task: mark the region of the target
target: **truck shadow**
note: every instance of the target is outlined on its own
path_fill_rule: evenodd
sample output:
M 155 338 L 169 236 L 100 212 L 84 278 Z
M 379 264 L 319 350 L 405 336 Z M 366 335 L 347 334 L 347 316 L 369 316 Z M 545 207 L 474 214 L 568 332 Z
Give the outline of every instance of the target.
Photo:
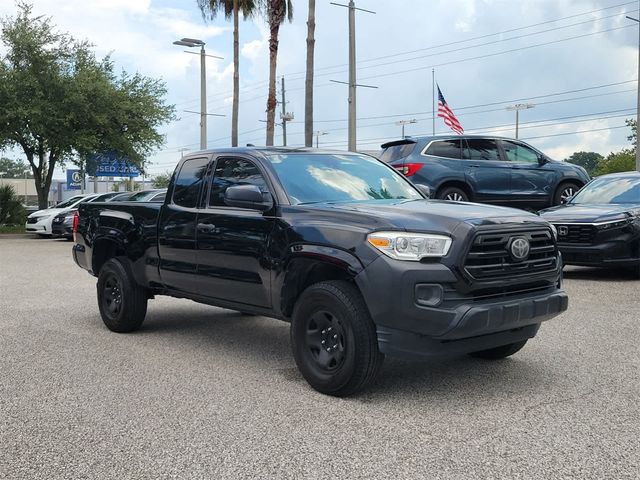
M 563 273 L 565 279 L 576 280 L 605 281 L 603 282 L 618 281 L 625 282 L 638 280 L 638 279 L 634 271 L 630 269 L 618 268 L 617 269 L 611 268 L 570 267 L 566 267 Z
M 196 349 L 210 356 L 211 361 L 222 364 L 242 365 L 243 369 L 251 369 L 267 377 L 276 375 L 291 387 L 292 394 L 315 394 L 298 371 L 291 353 L 288 323 L 257 316 L 247 316 L 229 310 L 215 309 L 187 313 L 182 309 L 166 310 L 150 312 L 149 317 L 138 334 L 146 336 L 160 336 L 174 348 Z M 392 397 L 413 397 L 417 400 L 433 397 L 444 398 L 452 396 L 484 395 L 489 399 L 498 391 L 522 392 L 535 390 L 541 382 L 549 382 L 548 373 L 539 363 L 522 360 L 526 353 L 526 346 L 520 356 L 494 362 L 475 359 L 466 356 L 424 361 L 411 361 L 388 357 L 375 383 L 366 391 L 348 400 L 369 403 L 385 403 Z

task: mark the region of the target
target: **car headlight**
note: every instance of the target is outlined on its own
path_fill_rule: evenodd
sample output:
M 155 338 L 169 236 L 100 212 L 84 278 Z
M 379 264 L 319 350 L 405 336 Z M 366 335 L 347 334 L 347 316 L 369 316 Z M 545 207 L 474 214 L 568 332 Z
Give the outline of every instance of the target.
M 616 220 L 604 223 L 597 224 L 596 227 L 599 230 L 606 230 L 618 228 L 623 227 L 627 225 L 632 222 L 632 219 L 628 218 L 626 219 L 620 220 Z
M 446 255 L 450 248 L 452 241 L 450 237 L 442 235 L 400 232 L 374 232 L 367 236 L 368 243 L 386 255 L 397 260 L 419 261 L 423 258 L 430 257 L 442 257 Z

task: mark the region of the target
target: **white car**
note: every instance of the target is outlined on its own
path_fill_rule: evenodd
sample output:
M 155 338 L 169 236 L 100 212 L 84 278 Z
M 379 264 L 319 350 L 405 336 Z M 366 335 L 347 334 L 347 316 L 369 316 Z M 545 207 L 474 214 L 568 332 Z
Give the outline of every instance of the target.
M 76 208 L 79 203 L 89 201 L 99 195 L 93 194 L 85 194 L 83 195 L 77 195 L 65 201 L 58 204 L 52 208 L 36 211 L 28 216 L 25 227 L 27 232 L 35 233 L 41 236 L 52 236 L 52 223 L 54 218 L 59 214 Z

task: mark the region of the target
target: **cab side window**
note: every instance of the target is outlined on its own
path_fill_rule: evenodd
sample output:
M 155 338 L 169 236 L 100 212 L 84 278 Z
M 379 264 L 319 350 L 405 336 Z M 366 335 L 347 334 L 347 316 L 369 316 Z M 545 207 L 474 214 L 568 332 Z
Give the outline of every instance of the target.
M 508 161 L 515 162 L 521 162 L 537 164 L 539 161 L 539 155 L 533 150 L 523 145 L 519 144 L 509 141 L 503 141 L 502 145 L 506 156 Z
M 177 176 L 174 184 L 173 199 L 173 203 L 182 207 L 193 208 L 197 207 L 200 193 L 206 173 L 208 163 L 208 159 L 204 158 L 191 159 L 184 162 Z
M 223 158 L 218 160 L 215 168 L 209 200 L 209 206 L 226 206 L 224 200 L 224 195 L 227 188 L 233 186 L 250 184 L 258 186 L 263 193 L 268 193 L 268 188 L 264 178 L 257 166 L 248 160 L 240 158 Z

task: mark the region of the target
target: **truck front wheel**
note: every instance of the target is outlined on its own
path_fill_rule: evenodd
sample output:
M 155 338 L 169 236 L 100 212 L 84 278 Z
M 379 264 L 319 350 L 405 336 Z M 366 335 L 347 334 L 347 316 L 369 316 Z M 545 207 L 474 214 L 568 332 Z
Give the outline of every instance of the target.
M 97 284 L 97 293 L 99 309 L 103 322 L 110 330 L 120 333 L 130 332 L 139 329 L 145 318 L 147 307 L 147 297 L 145 289 L 139 286 L 136 282 L 126 259 L 113 258 L 104 263 L 100 271 Z
M 516 353 L 524 347 L 528 340 L 517 342 L 510 344 L 486 350 L 471 353 L 470 356 L 478 358 L 486 359 L 491 360 L 497 360 L 505 358 L 512 355 Z
M 321 393 L 341 397 L 349 396 L 362 390 L 374 380 L 382 364 L 384 356 L 378 349 L 376 330 L 360 292 L 351 284 L 345 281 L 329 281 L 315 284 L 307 288 L 299 298 L 294 309 L 291 324 L 291 341 L 293 353 L 296 363 L 303 376 L 312 387 Z

